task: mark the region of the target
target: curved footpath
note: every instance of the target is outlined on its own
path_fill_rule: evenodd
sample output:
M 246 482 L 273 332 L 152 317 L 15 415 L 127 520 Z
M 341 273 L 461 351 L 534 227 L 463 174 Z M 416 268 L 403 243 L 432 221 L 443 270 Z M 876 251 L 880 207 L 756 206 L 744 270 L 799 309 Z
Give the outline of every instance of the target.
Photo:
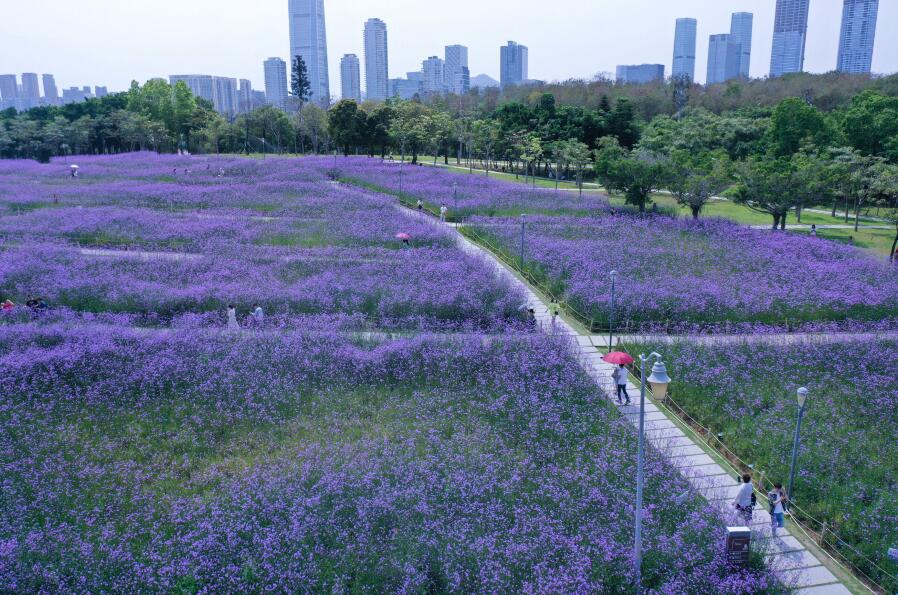
M 718 508 L 723 518 L 733 518 L 732 501 L 739 489 L 738 481 L 682 431 L 679 426 L 647 398 L 645 430 L 647 443 L 666 454 L 671 462 L 701 495 Z M 461 251 L 481 259 L 495 270 L 496 274 L 518 287 L 525 293 L 529 304 L 535 311 L 540 328 L 543 332 L 570 337 L 571 346 L 581 365 L 611 402 L 615 403 L 611 376 L 614 366 L 601 361 L 602 355 L 591 336 L 581 334 L 559 317 L 553 322 L 547 306 L 535 292 L 489 252 L 458 233 L 453 224 L 442 223 L 427 214 L 418 213 L 397 205 L 403 213 L 416 216 L 434 226 L 451 230 Z M 781 530 L 776 538 L 770 535 L 770 515 L 765 509 L 756 508 L 753 521 L 753 542 L 766 552 L 768 564 L 777 571 L 786 584 L 797 589 L 797 593 L 803 595 L 843 595 L 851 592 L 823 563 L 787 530 Z M 617 406 L 623 415 L 637 428 L 639 421 L 639 407 L 632 406 Z M 630 383 L 627 388 L 631 395 L 638 395 L 638 387 Z M 733 525 L 741 525 L 741 521 L 734 518 Z

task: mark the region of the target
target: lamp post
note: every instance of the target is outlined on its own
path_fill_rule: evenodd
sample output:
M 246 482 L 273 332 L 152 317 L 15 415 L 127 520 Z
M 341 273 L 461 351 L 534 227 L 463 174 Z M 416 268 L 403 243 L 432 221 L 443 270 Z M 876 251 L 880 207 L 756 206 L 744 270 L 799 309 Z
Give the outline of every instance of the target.
M 403 161 L 400 162 L 399 169 L 399 193 L 401 196 L 402 192 L 402 179 L 403 167 L 404 159 L 403 157 Z
M 612 351 L 613 345 L 614 321 L 615 309 L 615 301 L 616 281 L 617 271 L 613 269 L 610 273 L 611 281 L 611 300 L 609 320 L 609 336 L 608 349 L 609 353 Z
M 797 394 L 797 400 L 799 408 L 796 426 L 794 436 L 790 475 L 787 494 L 789 503 L 791 502 L 795 477 L 797 460 L 800 438 L 800 434 L 804 412 L 806 407 L 809 394 L 809 390 L 803 387 L 798 389 Z
M 453 181 L 454 210 L 453 214 L 456 219 L 456 225 L 458 222 L 458 183 Z
M 526 218 L 526 214 L 521 214 L 520 218 L 521 224 L 521 232 L 520 255 L 520 266 L 522 273 L 524 269 L 525 242 L 525 234 Z
M 645 447 L 644 443 L 645 407 L 646 381 L 651 384 L 653 393 L 657 398 L 662 399 L 666 396 L 667 388 L 671 380 L 659 353 L 653 352 L 648 357 L 640 354 L 641 368 L 640 407 L 639 416 L 638 441 L 637 476 L 637 485 L 635 521 L 634 569 L 636 590 L 637 594 L 641 593 L 642 536 L 644 469 Z M 649 359 L 655 359 L 651 375 L 646 379 L 646 364 Z
M 337 165 L 338 151 L 336 148 L 334 151 L 334 168 L 336 171 Z

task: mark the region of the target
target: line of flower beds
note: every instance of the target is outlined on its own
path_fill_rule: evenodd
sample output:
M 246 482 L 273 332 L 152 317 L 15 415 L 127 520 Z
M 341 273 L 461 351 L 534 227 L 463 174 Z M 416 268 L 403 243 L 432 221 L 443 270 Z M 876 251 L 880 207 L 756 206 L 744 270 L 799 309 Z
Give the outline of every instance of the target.
M 0 299 L 13 298 L 20 306 L 0 315 L 0 576 L 0 592 L 631 592 L 635 432 L 604 400 L 561 343 L 522 331 L 517 306 L 522 298 L 477 261 L 463 256 L 443 234 L 396 211 L 391 198 L 329 184 L 320 166 L 312 161 L 132 156 L 80 158 L 82 178 L 67 179 L 67 164 L 0 163 Z M 660 593 L 776 593 L 783 590 L 756 554 L 750 570 L 734 573 L 725 566 L 721 520 L 656 453 L 649 454 L 644 584 Z M 243 313 L 257 300 L 269 313 L 263 328 L 223 331 L 223 305 L 236 301 Z M 46 298 L 51 310 L 34 317 L 21 303 L 34 294 Z M 385 328 L 423 335 L 394 339 L 350 331 Z M 399 230 L 414 236 L 410 249 L 395 245 Z
M 898 455 L 898 380 L 894 372 L 898 341 L 880 340 L 871 342 L 849 341 L 829 343 L 769 344 L 749 343 L 719 348 L 683 341 L 669 345 L 639 344 L 625 347 L 634 353 L 655 349 L 663 353 L 673 380 L 671 398 L 701 424 L 723 434 L 723 443 L 772 482 L 788 483 L 794 430 L 797 416 L 796 390 L 803 385 L 811 390 L 803 425 L 793 501 L 809 516 L 805 520 L 818 530 L 827 522 L 828 544 L 891 592 L 898 589 L 898 563 L 887 559 L 887 551 L 898 543 L 898 478 L 895 472 Z M 840 546 L 834 535 L 846 541 L 852 548 Z M 885 572 L 870 564 L 865 557 L 881 567 Z

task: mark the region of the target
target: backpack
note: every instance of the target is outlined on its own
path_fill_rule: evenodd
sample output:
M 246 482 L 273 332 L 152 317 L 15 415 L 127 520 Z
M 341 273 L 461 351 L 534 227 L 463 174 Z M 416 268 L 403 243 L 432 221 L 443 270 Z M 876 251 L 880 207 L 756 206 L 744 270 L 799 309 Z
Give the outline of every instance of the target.
M 771 515 L 773 514 L 775 509 L 776 503 L 779 498 L 779 495 L 777 491 L 772 491 L 767 494 L 769 505 L 769 511 Z

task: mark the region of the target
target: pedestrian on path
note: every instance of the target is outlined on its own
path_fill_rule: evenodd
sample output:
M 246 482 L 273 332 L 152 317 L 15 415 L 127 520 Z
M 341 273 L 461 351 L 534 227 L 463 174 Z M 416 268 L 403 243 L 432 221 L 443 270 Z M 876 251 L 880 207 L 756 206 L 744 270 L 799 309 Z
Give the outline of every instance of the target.
M 612 373 L 612 377 L 615 381 L 616 387 L 616 392 L 618 404 L 630 405 L 631 401 L 627 390 L 627 386 L 629 374 L 626 368 L 623 364 L 620 364 L 618 368 Z M 627 402 L 623 403 L 621 399 L 622 393 Z
M 440 221 L 442 222 L 446 222 L 447 218 L 448 209 L 446 205 L 442 204 L 440 208 Z
M 784 528 L 784 524 L 785 506 L 788 499 L 781 483 L 774 483 L 774 489 L 768 495 L 770 510 L 772 535 L 776 537 L 778 530 Z
M 253 309 L 251 313 L 251 317 L 253 324 L 257 327 L 261 327 L 264 321 L 264 312 L 259 304 L 254 304 Z
M 14 309 L 15 305 L 11 300 L 7 299 L 0 306 L 0 307 L 4 313 L 6 313 L 10 312 Z
M 750 474 L 744 474 L 742 477 L 742 484 L 739 491 L 734 499 L 733 504 L 736 510 L 744 520 L 746 525 L 750 527 L 753 514 L 753 510 L 756 500 L 752 479 Z
M 416 203 L 417 210 L 420 212 L 424 212 L 423 211 L 424 204 L 423 201 L 419 198 Z
M 234 304 L 229 304 L 227 308 L 227 329 L 230 331 L 234 331 L 239 330 L 239 325 L 237 321 L 236 308 Z
M 556 324 L 556 320 L 559 313 L 559 307 L 556 301 L 553 299 L 549 306 L 549 312 L 551 316 L 551 331 L 554 335 Z
M 811 227 L 811 230 L 810 235 L 813 237 L 817 237 L 817 228 L 815 224 L 814 223 Z

